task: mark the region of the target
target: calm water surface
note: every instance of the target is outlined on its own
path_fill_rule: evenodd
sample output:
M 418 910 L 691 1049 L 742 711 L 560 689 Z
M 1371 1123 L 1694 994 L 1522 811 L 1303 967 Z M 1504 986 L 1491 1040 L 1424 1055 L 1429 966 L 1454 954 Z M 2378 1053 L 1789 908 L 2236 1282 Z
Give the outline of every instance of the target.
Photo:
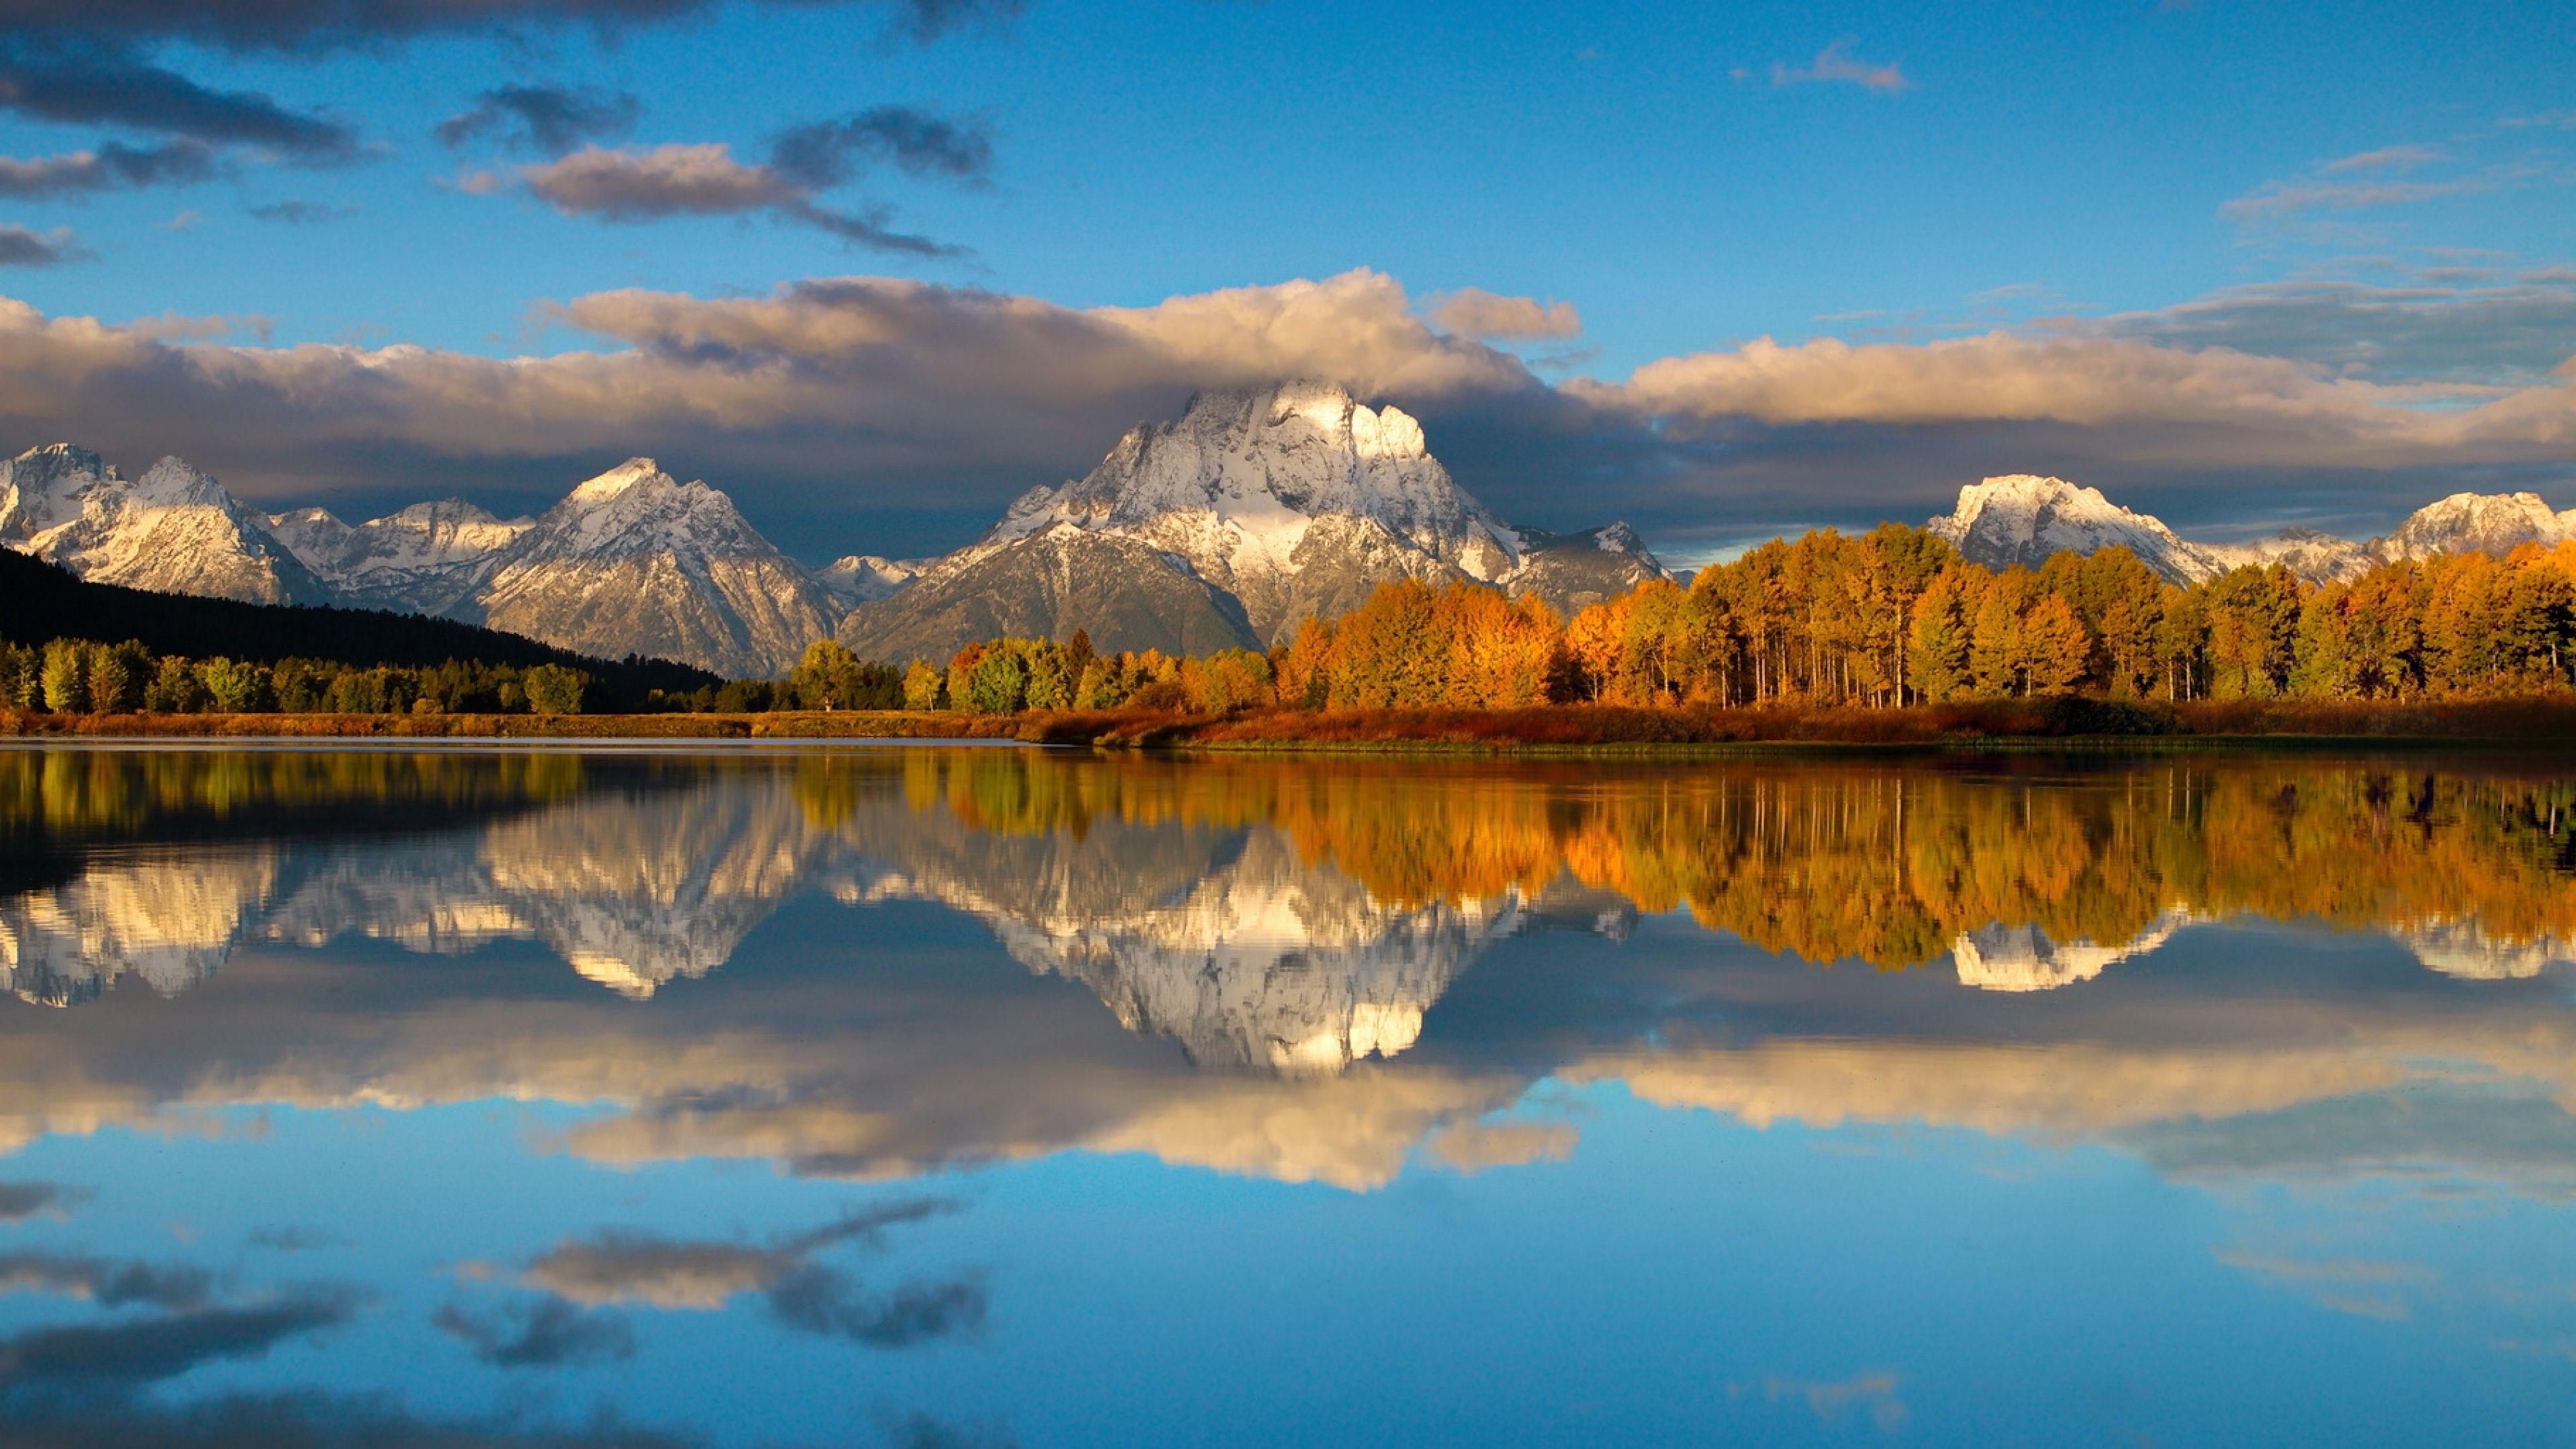
M 2407 756 L 1640 766 L 1110 760 L 1015 750 L 855 749 L 766 754 L 104 749 L 0 750 L 0 1443 L 789 1445 L 2534 1444 L 2576 1443 L 2576 772 L 2546 759 Z

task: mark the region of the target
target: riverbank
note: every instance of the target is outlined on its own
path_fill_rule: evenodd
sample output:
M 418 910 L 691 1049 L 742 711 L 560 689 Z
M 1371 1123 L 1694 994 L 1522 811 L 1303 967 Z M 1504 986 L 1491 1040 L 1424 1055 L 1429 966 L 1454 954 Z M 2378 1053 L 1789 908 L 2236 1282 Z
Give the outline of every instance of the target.
M 2361 741 L 2576 743 L 2576 694 L 2538 698 L 2432 702 L 2249 700 L 2160 704 L 2070 698 L 1978 701 L 1887 710 L 1772 708 L 1724 710 L 1565 706 L 1520 710 L 1251 711 L 1216 717 L 1153 712 L 1037 712 L 1006 716 L 952 712 L 851 711 L 738 714 L 508 715 L 137 714 L 101 716 L 0 712 L 0 735 L 147 738 L 787 740 L 804 739 L 978 739 L 1103 748 L 1270 752 L 1655 753 L 1755 746 L 1934 748 L 2098 741 L 2136 745 Z

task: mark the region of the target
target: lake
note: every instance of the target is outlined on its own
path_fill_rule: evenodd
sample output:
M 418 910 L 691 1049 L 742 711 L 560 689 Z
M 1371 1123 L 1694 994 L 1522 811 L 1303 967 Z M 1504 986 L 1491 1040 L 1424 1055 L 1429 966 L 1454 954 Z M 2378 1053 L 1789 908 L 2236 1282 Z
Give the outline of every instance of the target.
M 1019 749 L 40 748 L 0 757 L 0 1440 L 15 1445 L 964 1445 L 2569 1444 L 2576 1413 L 2576 767 L 2538 755 L 2167 754 L 1572 763 L 1114 758 Z

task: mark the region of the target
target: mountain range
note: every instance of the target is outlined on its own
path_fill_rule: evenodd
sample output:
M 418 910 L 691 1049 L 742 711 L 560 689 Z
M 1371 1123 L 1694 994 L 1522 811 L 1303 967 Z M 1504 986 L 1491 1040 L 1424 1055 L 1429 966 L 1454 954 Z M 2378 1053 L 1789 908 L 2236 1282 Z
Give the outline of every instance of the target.
M 980 541 L 944 558 L 903 561 L 857 554 L 812 571 L 779 553 L 720 491 L 637 458 L 581 483 L 541 517 L 503 519 L 460 499 L 421 504 L 353 525 L 318 507 L 262 515 L 236 502 L 211 475 L 171 458 L 131 481 L 90 451 L 58 443 L 0 462 L 0 544 L 55 561 L 83 578 L 169 592 L 275 603 L 334 604 L 458 619 L 609 658 L 632 654 L 673 659 L 742 678 L 780 675 L 816 640 L 837 637 L 869 658 L 945 658 L 963 644 L 1000 635 L 1063 637 L 1084 627 L 1099 647 L 1187 653 L 1268 646 L 1310 612 L 1340 613 L 1388 579 L 1475 580 L 1571 610 L 1669 573 L 1623 523 L 1565 535 L 1507 525 L 1459 486 L 1427 449 L 1419 423 L 1393 407 L 1371 410 L 1337 385 L 1294 383 L 1257 391 L 1201 394 L 1177 422 L 1137 427 L 1086 478 L 1026 494 Z
M 2244 565 L 2282 564 L 2313 583 L 2351 579 L 2380 563 L 2478 551 L 2500 556 L 2525 543 L 2549 545 L 2576 538 L 2576 510 L 2553 512 L 2537 494 L 2453 494 L 2416 511 L 2387 536 L 2358 542 L 2310 529 L 2294 528 L 2241 545 L 2188 542 L 2158 518 L 2120 507 L 2097 490 L 2052 477 L 2012 474 L 1961 487 L 1954 511 L 1929 519 L 1925 527 L 1954 543 L 1968 560 L 1991 568 L 2036 567 L 2055 551 L 2089 554 L 2106 547 L 2126 547 L 2168 582 L 2187 586 Z
M 172 457 L 130 481 L 87 449 L 55 443 L 0 462 L 0 545 L 54 561 L 81 578 L 166 593 L 387 610 L 480 624 L 604 658 L 658 656 L 741 678 L 779 676 L 817 639 L 836 638 L 866 658 L 944 658 L 968 642 L 1003 635 L 1062 638 L 1084 628 L 1098 647 L 1195 654 L 1281 644 L 1306 616 L 1342 614 L 1387 580 L 1474 581 L 1569 612 L 1670 573 L 1625 523 L 1561 534 L 1508 523 L 1460 487 L 1428 449 L 1420 424 L 1396 407 L 1370 408 L 1337 384 L 1293 382 L 1194 397 L 1180 419 L 1132 428 L 1085 477 L 1025 494 L 976 542 L 941 558 L 903 560 L 856 554 L 814 571 L 781 554 L 719 490 L 637 458 L 581 483 L 539 517 L 503 519 L 460 499 L 423 503 L 353 525 L 318 507 L 264 515 L 239 503 L 211 475 Z M 1927 523 L 1975 562 L 1998 568 L 2121 544 L 2170 582 L 2190 584 L 2243 564 L 2280 562 L 2314 581 L 2352 577 L 2380 561 L 2576 539 L 2576 510 L 2557 514 L 2535 495 L 2456 494 L 2421 509 L 2390 534 L 2364 543 L 2295 528 L 2249 544 L 2202 544 L 2067 480 L 2014 474 L 1963 486 L 1954 510 Z

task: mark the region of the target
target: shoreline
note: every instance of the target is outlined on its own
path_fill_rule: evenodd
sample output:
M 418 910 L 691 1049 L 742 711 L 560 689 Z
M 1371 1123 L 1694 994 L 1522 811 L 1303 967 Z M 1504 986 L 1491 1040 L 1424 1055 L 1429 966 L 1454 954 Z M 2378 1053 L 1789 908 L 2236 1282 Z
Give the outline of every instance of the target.
M 581 715 L 58 715 L 0 711 L 0 742 L 193 743 L 272 747 L 339 744 L 653 746 L 844 744 L 1034 745 L 1177 754 L 1514 756 L 1536 758 L 1645 758 L 1787 753 L 2137 752 L 2457 747 L 2535 749 L 2576 747 L 2576 695 L 2531 698 L 2422 702 L 2240 700 L 2147 705 L 2080 698 L 1982 701 L 1887 710 L 1661 709 L 1582 705 L 1518 710 L 1254 711 L 1218 716 L 1150 712 L 979 714 L 882 711 Z

